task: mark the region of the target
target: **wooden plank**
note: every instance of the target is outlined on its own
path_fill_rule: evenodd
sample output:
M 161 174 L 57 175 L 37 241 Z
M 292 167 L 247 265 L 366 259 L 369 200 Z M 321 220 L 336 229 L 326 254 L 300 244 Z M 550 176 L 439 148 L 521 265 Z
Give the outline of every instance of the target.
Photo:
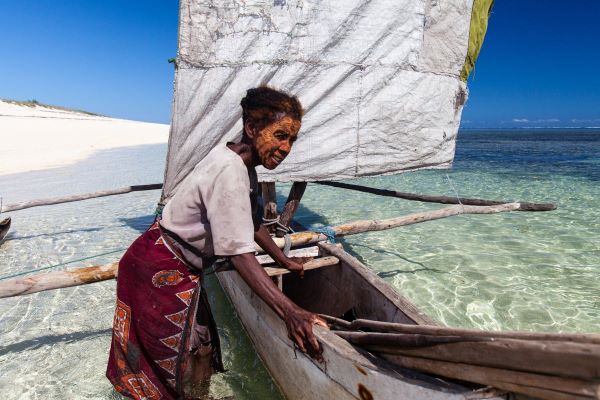
M 314 183 L 323 185 L 359 191 L 383 196 L 399 198 L 416 201 L 446 204 L 456 204 L 482 206 L 498 205 L 508 203 L 505 201 L 500 201 L 458 197 L 444 196 L 424 195 L 380 189 L 357 185 L 338 182 L 319 181 Z M 547 203 L 538 203 L 520 202 L 520 207 L 517 211 L 551 211 L 557 208 L 557 204 Z
M 337 265 L 340 261 L 335 257 L 321 257 L 304 263 L 304 270 L 306 271 L 320 268 L 324 267 Z M 264 269 L 270 277 L 279 276 L 292 272 L 284 268 L 268 267 L 264 267 Z
M 319 250 L 318 246 L 313 246 L 304 248 L 296 249 L 291 249 L 287 257 L 293 258 L 297 258 L 316 257 L 319 255 Z M 265 264 L 276 263 L 269 254 L 256 255 L 257 261 L 261 264 Z
M 282 213 L 280 219 L 280 224 L 286 227 L 289 227 L 292 221 L 294 215 L 300 203 L 302 197 L 304 193 L 307 186 L 307 182 L 294 182 L 291 188 Z M 276 237 L 282 237 L 286 234 L 281 230 L 276 230 Z

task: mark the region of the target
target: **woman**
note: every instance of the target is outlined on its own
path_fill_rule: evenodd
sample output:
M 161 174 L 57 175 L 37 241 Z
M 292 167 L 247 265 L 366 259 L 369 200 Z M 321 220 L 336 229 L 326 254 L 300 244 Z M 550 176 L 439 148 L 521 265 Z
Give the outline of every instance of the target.
M 303 266 L 285 256 L 256 217 L 258 213 L 256 166 L 261 165 L 268 169 L 275 169 L 289 153 L 300 129 L 303 110 L 297 98 L 267 87 L 259 87 L 248 91 L 241 103 L 243 114 L 243 136 L 241 142 L 218 145 L 196 166 L 163 210 L 162 218 L 132 244 L 120 262 L 112 341 L 107 376 L 119 393 L 134 398 L 161 399 L 204 396 L 207 392 L 209 378 L 213 370 L 223 371 L 217 333 L 205 293 L 201 290 L 202 269 L 211 265 L 216 256 L 227 257 L 245 281 L 285 322 L 290 337 L 302 351 L 319 359 L 321 350 L 312 330 L 312 324 L 327 325 L 314 314 L 300 308 L 284 295 L 267 275 L 254 256 L 255 241 L 283 267 L 302 274 Z

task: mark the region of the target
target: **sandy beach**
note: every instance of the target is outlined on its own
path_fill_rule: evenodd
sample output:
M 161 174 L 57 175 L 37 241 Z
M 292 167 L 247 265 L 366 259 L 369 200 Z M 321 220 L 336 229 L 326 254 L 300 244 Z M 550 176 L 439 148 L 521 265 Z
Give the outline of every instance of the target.
M 88 114 L 88 113 L 36 105 L 23 105 L 8 101 L 0 100 L 0 175 L 39 170 L 63 166 L 85 159 L 96 151 L 137 145 L 166 143 L 168 139 L 169 125 L 118 119 Z

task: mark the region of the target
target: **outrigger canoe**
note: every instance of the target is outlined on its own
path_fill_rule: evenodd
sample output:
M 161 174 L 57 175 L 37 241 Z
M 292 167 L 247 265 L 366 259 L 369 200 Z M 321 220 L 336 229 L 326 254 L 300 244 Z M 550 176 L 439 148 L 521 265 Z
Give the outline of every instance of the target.
M 442 379 L 399 367 L 354 346 L 331 331 L 315 326 L 315 333 L 323 349 L 324 363 L 319 363 L 297 350 L 288 336 L 284 322 L 252 291 L 234 269 L 217 271 L 218 279 L 266 367 L 286 398 L 293 399 L 457 399 L 505 398 L 494 396 L 494 392 L 465 387 Z M 297 304 L 312 312 L 334 316 L 352 315 L 356 318 L 400 323 L 433 325 L 435 322 L 359 261 L 338 246 L 320 243 L 318 257 L 337 257 L 336 264 L 306 271 L 303 279 L 294 274 L 281 275 L 280 286 L 284 293 Z

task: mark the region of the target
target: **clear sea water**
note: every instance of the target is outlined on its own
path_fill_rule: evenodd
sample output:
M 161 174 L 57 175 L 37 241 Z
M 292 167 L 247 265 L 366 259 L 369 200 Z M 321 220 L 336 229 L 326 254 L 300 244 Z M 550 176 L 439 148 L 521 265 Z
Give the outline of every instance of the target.
M 421 171 L 396 176 L 359 179 L 355 183 L 402 191 L 456 196 L 558 203 L 558 211 L 539 213 L 520 212 L 478 216 L 459 216 L 387 231 L 353 236 L 342 240 L 348 249 L 429 314 L 446 325 L 495 329 L 513 329 L 543 331 L 600 332 L 600 130 L 557 130 L 461 131 L 453 170 Z M 114 302 L 115 281 L 0 300 L 0 391 L 5 399 L 119 398 L 104 377 Z M 13 212 L 12 232 L 0 248 L 0 276 L 66 262 L 127 247 L 151 222 L 159 192 L 154 191 Z M 94 191 L 127 185 L 161 182 L 167 146 L 151 145 L 100 152 L 77 164 L 44 171 L 0 176 L 0 192 L 5 204 L 29 199 Z M 211 390 L 216 398 L 233 395 L 237 399 L 277 399 L 281 397 L 261 363 L 215 279 L 209 276 L 206 284 L 221 331 L 227 373 L 217 376 Z M 309 184 L 297 218 L 305 225 L 333 224 L 364 218 L 387 218 L 444 206 L 418 203 Z M 92 259 L 87 265 L 117 261 L 119 252 Z M 284 203 L 289 185 L 279 185 L 279 202 Z M 61 268 L 84 265 L 78 262 Z

